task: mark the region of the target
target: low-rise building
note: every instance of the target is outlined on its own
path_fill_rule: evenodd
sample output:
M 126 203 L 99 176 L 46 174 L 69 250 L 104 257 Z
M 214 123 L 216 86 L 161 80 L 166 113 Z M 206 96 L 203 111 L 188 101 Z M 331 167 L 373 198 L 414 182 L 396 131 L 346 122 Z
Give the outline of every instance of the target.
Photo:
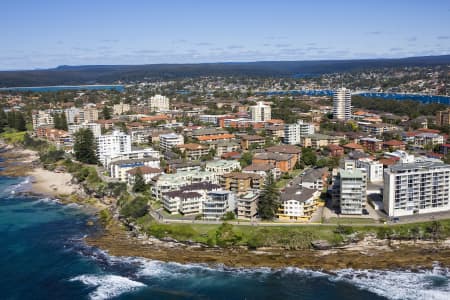
M 183 144 L 176 146 L 182 153 L 185 153 L 186 158 L 193 160 L 198 160 L 203 156 L 204 156 L 208 155 L 210 150 L 208 146 L 194 143 L 190 143 L 186 144 Z
M 264 147 L 265 143 L 265 138 L 261 136 L 257 135 L 245 135 L 241 136 L 241 145 L 242 149 L 247 150 L 256 148 L 260 149 Z
M 173 174 L 163 174 L 157 177 L 153 178 L 153 182 L 152 193 L 156 199 L 162 199 L 163 193 L 179 189 L 184 186 L 186 186 L 194 183 L 207 182 L 215 184 L 219 183 L 218 182 L 217 177 L 215 173 L 204 171 L 186 171 L 182 172 L 178 172 Z
M 239 150 L 240 146 L 237 142 L 233 141 L 225 141 L 219 140 L 217 141 L 213 141 L 206 143 L 208 144 L 210 149 L 215 149 L 216 153 L 216 156 L 220 157 L 221 156 L 226 153 L 234 152 Z
M 128 174 L 127 172 L 138 167 L 143 167 L 145 166 L 151 168 L 159 169 L 160 161 L 153 158 L 145 158 L 141 159 L 137 159 L 117 160 L 109 164 L 108 168 L 110 176 L 111 177 L 120 181 L 128 182 Z
M 313 168 L 315 169 L 310 169 L 306 171 L 305 172 L 301 177 L 301 187 L 304 188 L 309 189 L 313 189 L 318 191 L 322 191 L 327 186 L 329 173 L 327 168 Z
M 373 152 L 377 152 L 382 150 L 383 146 L 383 141 L 379 139 L 373 138 L 361 138 L 360 140 L 360 144 L 368 151 Z
M 271 173 L 275 180 L 281 176 L 281 169 L 277 168 L 270 164 L 253 164 L 252 162 L 252 164 L 246 167 L 242 170 L 243 173 L 247 173 L 256 174 L 262 176 L 262 177 L 267 178 L 268 174 Z
M 233 172 L 226 174 L 222 175 L 221 180 L 221 186 L 226 190 L 230 190 L 236 193 L 244 193 L 252 189 L 258 189 L 262 187 L 264 183 L 264 178 L 256 174 L 245 173 L 239 172 Z
M 96 123 L 85 123 L 81 124 L 74 124 L 68 125 L 68 130 L 69 134 L 73 135 L 81 129 L 87 129 L 91 130 L 94 136 L 95 137 L 99 137 L 101 134 L 101 128 L 100 124 Z
M 170 134 L 162 134 L 159 136 L 159 140 L 160 146 L 161 151 L 171 151 L 173 147 L 175 147 L 179 145 L 184 144 L 184 139 L 183 135 L 172 133 L 168 133 Z
M 281 172 L 288 172 L 294 169 L 297 161 L 295 155 L 289 154 L 284 154 L 269 152 L 264 153 L 257 153 L 253 156 L 252 163 L 255 164 L 268 164 L 272 166 L 281 170 Z
M 367 177 L 367 181 L 375 183 L 376 182 L 382 182 L 383 180 L 383 164 L 370 158 L 362 158 L 357 160 L 356 161 L 356 167 L 359 168 L 365 169 Z
M 383 149 L 386 150 L 392 151 L 399 150 L 403 150 L 403 152 L 406 148 L 406 146 L 404 142 L 397 140 L 391 140 L 383 142 Z
M 241 166 L 239 162 L 235 160 L 212 160 L 214 161 L 210 161 L 206 162 L 205 169 L 207 171 L 215 173 L 217 176 L 221 176 L 225 174 L 230 173 L 234 171 L 239 171 L 241 170 Z
M 202 208 L 203 215 L 203 219 L 208 220 L 215 220 L 217 221 L 223 218 L 224 215 L 228 212 L 234 212 L 236 208 L 236 201 L 235 194 L 229 191 L 218 190 L 216 191 L 212 191 L 207 194 L 207 197 L 203 203 L 203 210 Z
M 319 197 L 320 193 L 319 191 L 313 189 L 301 188 L 286 188 L 284 192 L 282 193 L 280 198 L 281 202 L 277 215 L 278 219 L 286 221 L 308 221 L 311 217 L 317 207 L 317 203 L 316 199 Z
M 314 149 L 319 149 L 323 147 L 325 147 L 331 144 L 333 144 L 338 145 L 340 140 L 344 137 L 333 136 L 321 134 L 314 134 L 312 135 L 302 136 L 300 139 L 300 143 L 302 147 L 310 147 Z
M 126 170 L 127 178 L 127 183 L 132 186 L 135 182 L 135 178 L 137 174 L 141 174 L 143 176 L 145 183 L 150 183 L 155 176 L 161 175 L 163 171 L 159 168 L 155 168 L 147 166 L 139 166 L 127 171 Z
M 240 219 L 253 220 L 257 215 L 257 211 L 259 195 L 259 191 L 257 190 L 250 190 L 245 193 L 241 194 L 237 199 L 237 213 L 238 219 Z

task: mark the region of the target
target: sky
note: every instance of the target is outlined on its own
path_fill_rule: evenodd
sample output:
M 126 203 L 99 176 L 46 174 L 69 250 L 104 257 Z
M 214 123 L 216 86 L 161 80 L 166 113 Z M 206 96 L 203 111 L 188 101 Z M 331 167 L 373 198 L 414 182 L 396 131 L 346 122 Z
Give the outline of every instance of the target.
M 159 0 L 2 0 L 0 7 L 0 70 L 10 70 L 48 68 L 65 65 L 143 64 L 164 63 L 185 63 L 291 60 L 385 58 L 450 54 L 450 0 L 309 0 Z

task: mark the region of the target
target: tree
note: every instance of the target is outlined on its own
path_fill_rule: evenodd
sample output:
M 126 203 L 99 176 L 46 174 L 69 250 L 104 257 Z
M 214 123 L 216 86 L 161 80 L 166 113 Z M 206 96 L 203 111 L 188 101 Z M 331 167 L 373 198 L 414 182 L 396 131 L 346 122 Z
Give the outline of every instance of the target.
M 120 211 L 120 214 L 125 217 L 127 217 L 138 218 L 143 216 L 147 213 L 148 207 L 148 201 L 145 197 L 139 196 L 124 204 Z
M 102 110 L 102 114 L 104 119 L 108 120 L 111 119 L 111 115 L 109 107 L 105 105 Z
M 147 185 L 143 176 L 142 172 L 140 168 L 138 168 L 136 174 L 134 178 L 133 192 L 138 193 L 139 193 L 143 192 L 147 190 Z
M 252 164 L 253 154 L 250 152 L 246 152 L 242 154 L 240 159 L 239 160 L 240 163 L 242 168 L 244 168 L 249 165 Z
M 74 151 L 75 157 L 78 161 L 89 164 L 95 164 L 99 161 L 96 155 L 96 147 L 93 132 L 89 129 L 79 129 L 74 135 L 75 139 L 74 146 Z
M 3 108 L 0 107 L 0 133 L 4 131 L 4 127 L 5 129 L 8 125 L 8 120 L 7 115 L 3 109 Z
M 301 157 L 301 161 L 306 165 L 315 165 L 317 160 L 316 154 L 315 153 L 313 149 L 309 148 L 304 148 L 302 151 Z
M 24 117 L 22 113 L 20 112 L 16 112 L 15 115 L 14 124 L 13 126 L 16 130 L 21 131 L 26 131 L 26 122 Z
M 271 220 L 275 218 L 278 208 L 280 203 L 279 202 L 280 194 L 278 190 L 275 185 L 274 178 L 273 180 L 273 176 L 270 171 L 266 178 L 266 182 L 262 191 L 259 198 L 257 210 L 258 210 L 258 215 L 264 220 Z

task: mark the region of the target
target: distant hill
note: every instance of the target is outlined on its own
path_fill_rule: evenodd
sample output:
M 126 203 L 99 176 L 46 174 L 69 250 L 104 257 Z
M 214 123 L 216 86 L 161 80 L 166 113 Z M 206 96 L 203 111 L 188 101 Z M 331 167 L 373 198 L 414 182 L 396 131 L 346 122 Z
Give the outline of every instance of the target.
M 295 61 L 236 62 L 232 63 L 171 64 L 127 65 L 101 65 L 79 66 L 61 66 L 52 69 L 17 71 L 0 71 L 0 87 L 29 86 L 64 85 L 93 84 L 98 83 L 107 84 L 121 80 L 126 82 L 143 80 L 147 78 L 159 78 L 164 79 L 185 77 L 212 76 L 228 76 L 232 75 L 243 76 L 282 77 L 290 77 L 299 74 L 318 75 L 326 73 L 358 71 L 359 70 L 389 67 L 422 66 L 431 66 L 445 64 L 450 64 L 450 55 L 413 57 L 397 59 L 378 59 L 344 60 Z

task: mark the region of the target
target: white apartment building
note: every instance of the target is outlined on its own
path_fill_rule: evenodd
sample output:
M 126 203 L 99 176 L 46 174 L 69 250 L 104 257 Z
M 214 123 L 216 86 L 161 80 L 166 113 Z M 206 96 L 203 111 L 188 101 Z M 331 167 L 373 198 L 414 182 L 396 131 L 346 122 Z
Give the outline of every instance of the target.
M 201 114 L 203 115 L 199 115 L 199 120 L 204 123 L 208 123 L 213 124 L 217 126 L 219 125 L 219 120 L 220 118 L 224 118 L 230 115 L 221 114 L 223 115 L 217 115 Z
M 195 183 L 206 182 L 216 184 L 219 182 L 215 173 L 204 171 L 195 170 L 193 171 L 179 171 L 173 174 L 163 174 L 158 177 L 152 188 L 152 192 L 156 199 L 162 199 L 163 193 L 179 189 L 184 186 Z
M 203 211 L 203 219 L 208 220 L 214 220 L 219 221 L 227 212 L 236 210 L 236 201 L 235 194 L 230 191 L 218 190 L 216 191 L 212 191 L 207 194 L 207 198 L 203 202 L 202 213 Z
M 352 170 L 340 170 L 340 204 L 341 214 L 362 214 L 362 209 L 364 208 L 367 196 L 366 195 L 366 177 L 361 169 L 356 169 Z
M 299 144 L 301 140 L 301 137 L 304 136 L 311 135 L 315 133 L 315 129 L 313 124 L 311 124 L 307 123 L 302 120 L 298 120 L 298 122 L 294 124 L 285 124 L 284 131 L 284 140 L 283 140 L 285 144 L 290 144 L 292 145 Z
M 112 156 L 108 156 L 106 159 L 106 163 L 105 167 L 109 167 L 110 164 L 117 161 L 124 160 L 137 159 L 152 158 L 159 161 L 160 159 L 161 154 L 157 151 L 152 148 L 148 147 L 150 148 L 138 149 L 133 149 L 130 151 L 122 153 L 117 154 Z
M 355 161 L 349 160 L 344 161 L 344 168 L 340 169 L 336 177 L 334 178 L 332 194 L 333 206 L 339 206 L 342 214 L 362 214 L 362 210 L 365 206 L 367 195 L 366 191 L 367 187 L 367 176 L 364 169 L 357 168 Z
M 259 122 L 263 122 L 271 119 L 271 109 L 270 105 L 268 105 L 261 101 L 258 101 L 256 105 L 252 106 L 250 106 L 250 113 L 252 121 Z
M 385 170 L 384 177 L 383 203 L 385 212 L 392 217 L 411 215 L 425 213 L 432 213 L 446 211 L 450 210 L 450 165 L 439 162 L 424 161 L 420 162 L 393 165 Z
M 90 129 L 93 133 L 94 137 L 99 137 L 101 134 L 101 125 L 97 123 L 86 123 L 82 124 L 74 124 L 68 125 L 68 130 L 69 134 L 73 135 L 81 129 Z
M 356 161 L 356 166 L 357 168 L 361 168 L 366 170 L 367 178 L 368 182 L 382 182 L 383 180 L 383 165 L 377 161 L 375 161 L 369 158 L 362 158 Z
M 151 158 L 133 159 L 119 160 L 112 162 L 108 167 L 109 173 L 111 178 L 117 179 L 120 181 L 128 181 L 128 174 L 127 172 L 135 168 L 140 167 L 147 167 L 152 168 L 159 169 L 160 165 L 159 159 Z
M 170 109 L 170 105 L 169 98 L 165 96 L 159 95 L 155 95 L 150 98 L 149 101 L 150 110 L 153 112 L 167 111 Z
M 420 147 L 424 147 L 428 145 L 437 145 L 444 144 L 444 138 L 442 135 L 434 133 L 421 133 L 415 136 L 414 137 L 414 145 Z
M 125 104 L 122 102 L 118 103 L 120 104 L 114 104 L 113 107 L 113 114 L 116 115 L 121 115 L 125 113 L 130 111 L 130 106 L 129 104 Z
M 184 136 L 180 134 L 171 133 L 167 134 L 162 134 L 159 136 L 160 146 L 161 151 L 171 151 L 173 147 L 177 146 L 178 145 L 184 144 Z
M 342 120 L 347 120 L 351 118 L 351 93 L 349 89 L 343 88 L 339 88 L 334 92 L 333 97 L 333 119 Z
M 213 161 L 209 161 L 206 163 L 205 170 L 210 172 L 214 172 L 217 176 L 221 176 L 224 174 L 232 172 L 236 170 L 241 170 L 241 166 L 238 160 L 214 160 Z
M 126 153 L 131 151 L 131 140 L 130 136 L 126 134 L 119 131 L 115 131 L 111 134 L 107 135 L 101 135 L 96 138 L 97 148 L 97 155 L 101 163 L 105 166 L 107 166 L 107 160 L 111 157 Z
M 70 124 L 74 124 L 78 123 L 78 119 L 80 110 L 81 109 L 74 107 L 66 109 L 65 108 L 65 112 L 67 123 Z
M 37 129 L 39 127 L 44 126 L 48 126 L 52 127 L 54 126 L 54 122 L 53 115 L 52 117 L 53 111 L 51 110 L 48 110 L 44 111 L 38 111 L 32 114 L 32 117 L 33 129 Z

